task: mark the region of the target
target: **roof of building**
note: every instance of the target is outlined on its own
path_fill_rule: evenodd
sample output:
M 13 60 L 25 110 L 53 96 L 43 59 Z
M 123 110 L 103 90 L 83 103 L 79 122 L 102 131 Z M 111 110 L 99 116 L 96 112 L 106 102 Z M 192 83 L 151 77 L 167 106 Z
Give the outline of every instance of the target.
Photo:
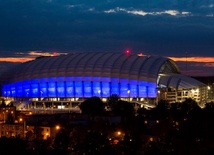
M 118 53 L 72 53 L 72 54 L 57 56 L 49 57 L 45 57 L 24 63 L 19 65 L 10 72 L 14 76 L 9 76 L 12 81 L 17 81 L 44 77 L 45 78 L 51 77 L 74 76 L 84 76 L 103 77 L 122 78 L 140 80 L 147 80 L 151 78 L 156 80 L 158 73 L 162 70 L 161 72 L 170 72 L 177 73 L 180 71 L 174 62 L 167 58 L 156 56 L 147 56 L 129 55 Z M 163 64 L 169 64 L 167 67 L 163 68 Z
M 193 78 L 180 74 L 175 74 L 171 73 L 173 74 L 162 74 L 160 77 L 160 79 L 158 85 L 161 86 L 169 88 L 184 89 L 190 89 L 199 87 L 202 86 L 206 85 L 197 80 Z
M 78 77 L 103 77 L 123 79 L 134 80 L 140 80 L 152 82 L 157 82 L 158 75 L 166 75 L 161 77 L 158 83 L 164 85 L 168 87 L 173 87 L 177 88 L 182 87 L 195 87 L 203 84 L 202 83 L 189 77 L 181 75 L 178 67 L 175 62 L 168 58 L 157 56 L 149 56 L 133 54 L 110 53 L 108 52 L 92 53 L 73 53 L 66 55 L 55 56 L 49 57 L 44 57 L 27 62 L 19 65 L 8 72 L 5 77 L 9 83 L 18 82 L 18 81 L 36 79 L 40 78 L 63 77 L 75 76 Z

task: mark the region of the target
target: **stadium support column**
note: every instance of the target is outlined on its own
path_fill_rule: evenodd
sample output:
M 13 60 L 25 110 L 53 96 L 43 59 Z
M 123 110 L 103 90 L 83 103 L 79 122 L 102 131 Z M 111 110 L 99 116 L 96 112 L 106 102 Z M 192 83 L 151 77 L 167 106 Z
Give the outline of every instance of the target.
M 49 96 L 50 93 L 48 88 L 49 86 L 48 80 L 46 83 L 46 96 L 48 99 L 49 102 L 49 98 L 50 94 Z
M 75 81 L 73 81 L 73 93 L 74 101 L 78 101 L 76 99 L 76 90 Z
M 58 102 L 59 98 L 58 93 L 58 88 L 57 90 L 58 86 L 58 84 L 59 83 L 55 82 L 55 89 L 56 99 Z
M 85 91 L 84 85 L 84 81 L 82 81 L 82 90 L 83 102 L 85 98 L 85 92 L 84 89 Z
M 130 95 L 131 91 L 130 92 L 131 89 L 130 84 L 130 80 L 128 84 L 128 89 L 127 94 L 128 92 L 128 97 L 129 103 L 131 101 L 130 97 L 131 93 Z
M 101 99 L 103 95 L 102 96 L 103 92 L 102 83 L 100 80 L 100 89 L 101 91 L 100 94 Z
M 38 87 L 39 97 L 39 101 L 43 100 L 42 99 L 42 93 L 44 92 L 42 92 L 40 83 L 38 83 Z
M 67 98 L 67 85 L 66 81 L 63 81 L 64 94 L 63 95 L 64 98 Z
M 148 91 L 148 86 L 146 86 L 146 96 L 147 104 L 149 104 Z
M 111 96 L 112 92 L 112 82 L 109 82 L 109 96 Z
M 91 93 L 91 94 L 89 95 L 94 96 L 93 87 L 93 83 L 94 82 L 90 81 L 90 85 L 91 91 L 90 89 Z
M 138 83 L 136 87 L 137 91 L 137 101 L 140 101 L 139 90 L 139 85 Z
M 118 93 L 121 98 L 121 85 L 119 81 L 118 86 Z
M 36 104 L 37 106 L 36 102 L 37 103 L 35 100 L 33 109 L 36 109 Z

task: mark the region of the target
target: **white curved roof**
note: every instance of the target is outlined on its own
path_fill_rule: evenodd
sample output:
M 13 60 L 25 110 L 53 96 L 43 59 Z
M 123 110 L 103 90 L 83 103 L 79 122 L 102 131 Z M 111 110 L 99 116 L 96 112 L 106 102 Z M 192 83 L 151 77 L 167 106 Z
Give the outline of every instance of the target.
M 197 87 L 203 85 L 202 83 L 194 79 L 180 74 L 179 69 L 175 63 L 175 62 L 170 59 L 164 57 L 154 56 L 147 56 L 129 55 L 117 53 L 105 53 L 73 53 L 66 55 L 39 58 L 35 60 L 24 63 L 9 71 L 6 77 L 8 83 L 11 83 L 19 81 L 26 80 L 41 78 L 62 77 L 100 77 L 115 78 L 133 80 L 139 80 L 158 83 L 156 85 L 163 85 L 167 87 L 182 88 L 192 88 Z M 158 75 L 165 75 L 160 77 L 158 81 Z
M 20 65 L 12 71 L 11 71 L 9 77 L 11 82 L 21 81 L 21 80 L 41 78 L 73 76 L 82 77 L 86 76 L 89 77 L 99 77 L 122 78 L 136 80 L 140 80 L 156 82 L 159 73 L 163 65 L 167 63 L 170 64 L 170 69 L 166 71 L 172 73 L 178 73 L 179 71 L 178 67 L 169 59 L 167 58 L 156 56 L 146 56 L 130 55 L 115 53 L 76 53 L 72 54 L 58 56 L 48 57 L 44 57 L 28 62 L 24 63 Z M 163 68 L 163 72 L 165 72 Z
M 160 77 L 158 85 L 164 86 L 165 87 L 169 87 L 179 89 L 190 89 L 202 86 L 204 86 L 204 84 L 197 80 L 187 76 L 185 76 L 181 74 L 162 74 Z

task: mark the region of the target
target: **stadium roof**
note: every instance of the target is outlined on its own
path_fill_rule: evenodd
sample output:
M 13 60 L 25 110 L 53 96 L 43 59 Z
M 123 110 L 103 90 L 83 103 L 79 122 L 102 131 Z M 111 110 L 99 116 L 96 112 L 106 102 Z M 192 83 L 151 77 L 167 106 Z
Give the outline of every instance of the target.
M 117 53 L 101 52 L 99 53 L 73 53 L 66 55 L 47 57 L 42 57 L 19 65 L 11 70 L 6 74 L 4 78 L 10 83 L 26 80 L 41 78 L 62 77 L 76 76 L 79 77 L 96 77 L 105 78 L 103 77 L 113 78 L 133 80 L 139 80 L 158 83 L 156 84 L 161 85 L 168 87 L 181 88 L 188 88 L 186 89 L 197 87 L 204 84 L 190 77 L 185 76 L 181 75 L 178 67 L 175 62 L 170 59 L 164 57 L 156 56 L 152 56 L 125 54 Z
M 158 85 L 162 87 L 167 87 L 179 89 L 189 89 L 196 88 L 201 86 L 205 86 L 206 85 L 197 80 L 193 78 L 180 74 L 161 74 L 160 79 Z

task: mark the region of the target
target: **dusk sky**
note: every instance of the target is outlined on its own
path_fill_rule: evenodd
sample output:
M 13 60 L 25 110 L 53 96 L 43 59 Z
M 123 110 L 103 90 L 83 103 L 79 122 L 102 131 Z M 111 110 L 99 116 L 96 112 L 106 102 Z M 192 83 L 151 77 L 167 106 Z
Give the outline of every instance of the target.
M 19 63 L 31 60 L 38 56 L 77 52 L 115 52 L 122 53 L 129 49 L 132 54 L 142 53 L 146 55 L 157 55 L 171 58 L 178 64 L 183 74 L 194 76 L 214 76 L 214 0 L 0 0 L 0 72 L 4 72 L 7 68 Z

